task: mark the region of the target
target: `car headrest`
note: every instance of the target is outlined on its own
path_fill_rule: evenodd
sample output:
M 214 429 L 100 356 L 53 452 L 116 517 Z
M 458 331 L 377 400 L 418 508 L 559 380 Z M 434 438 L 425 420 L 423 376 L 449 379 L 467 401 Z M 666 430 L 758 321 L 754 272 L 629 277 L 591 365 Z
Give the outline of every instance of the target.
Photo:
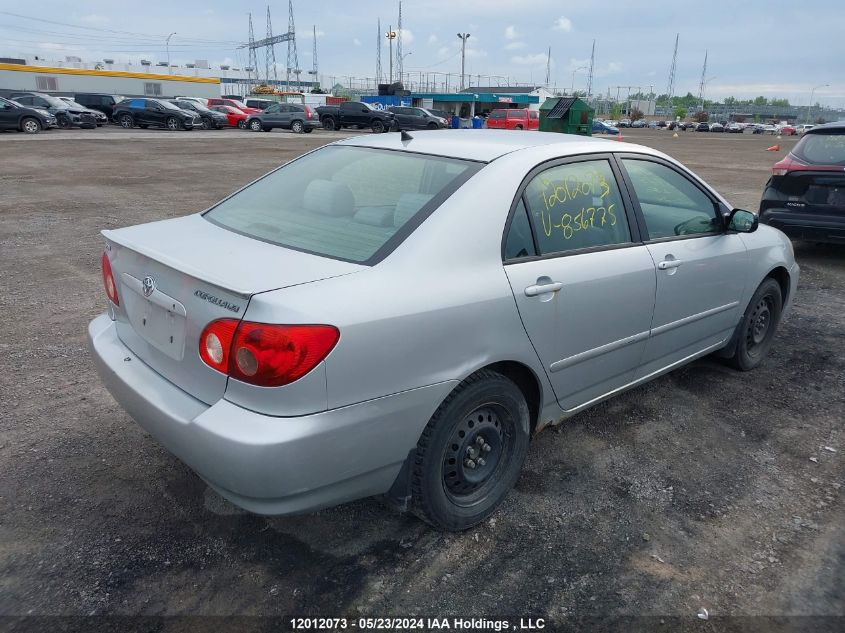
M 323 179 L 315 179 L 308 184 L 303 195 L 303 208 L 322 214 L 336 217 L 351 216 L 354 212 L 354 196 L 348 185 L 341 183 Z
M 396 204 L 393 219 L 394 226 L 401 227 L 427 203 L 431 200 L 432 195 L 428 194 L 412 193 L 401 195 Z
M 362 207 L 354 213 L 353 220 L 357 222 L 369 225 L 384 227 L 393 226 L 394 212 L 393 207 Z

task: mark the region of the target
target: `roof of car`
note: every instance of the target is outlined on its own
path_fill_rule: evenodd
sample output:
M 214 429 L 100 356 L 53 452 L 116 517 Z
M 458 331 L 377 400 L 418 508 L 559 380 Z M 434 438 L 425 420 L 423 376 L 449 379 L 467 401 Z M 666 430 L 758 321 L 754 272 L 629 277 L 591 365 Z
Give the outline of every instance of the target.
M 845 120 L 841 120 L 843 121 L 839 121 L 816 125 L 811 128 L 806 130 L 805 134 L 823 134 L 827 131 L 835 130 L 840 131 L 845 130 Z
M 593 152 L 607 144 L 605 151 L 639 149 L 643 148 L 608 140 L 576 135 L 547 132 L 474 129 L 461 129 L 459 130 L 436 130 L 411 132 L 412 140 L 403 142 L 399 133 L 372 134 L 356 136 L 339 141 L 335 144 L 409 151 L 479 161 L 489 162 L 509 153 L 534 147 L 553 145 L 560 145 L 561 155 L 570 155 L 585 152 Z

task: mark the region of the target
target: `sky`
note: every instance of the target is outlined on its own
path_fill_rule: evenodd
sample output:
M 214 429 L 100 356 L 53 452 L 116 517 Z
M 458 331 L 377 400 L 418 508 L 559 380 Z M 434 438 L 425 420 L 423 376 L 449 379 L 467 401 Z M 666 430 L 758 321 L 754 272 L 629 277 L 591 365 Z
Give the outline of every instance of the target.
M 591 2 L 562 0 L 404 0 L 403 7 L 404 70 L 415 76 L 420 71 L 460 74 L 460 32 L 467 33 L 466 73 L 544 85 L 548 51 L 551 46 L 551 84 L 563 89 L 585 90 L 592 43 L 595 39 L 594 92 L 626 95 L 627 91 L 666 93 L 675 38 L 679 34 L 674 94 L 698 93 L 705 53 L 708 57 L 705 98 L 783 97 L 800 106 L 812 101 L 845 108 L 845 4 L 842 0 L 764 1 L 710 0 L 704 4 L 662 0 L 604 2 L 602 8 Z M 171 62 L 180 64 L 206 58 L 214 66 L 228 64 L 242 68 L 249 64 L 245 50 L 236 47 L 248 39 L 248 12 L 252 12 L 256 40 L 265 37 L 267 2 L 208 0 L 145 0 L 141 3 L 119 3 L 112 0 L 83 0 L 70 4 L 63 0 L 40 0 L 31 6 L 16 0 L 0 0 L 0 57 L 35 56 L 57 61 L 74 54 L 89 62 L 111 57 L 118 61 L 166 61 L 165 37 L 175 31 L 170 41 Z M 317 29 L 319 72 L 324 78 L 375 77 L 378 17 L 384 30 L 397 22 L 399 0 L 293 0 L 300 68 L 312 68 L 313 27 Z M 287 1 L 270 2 L 274 35 L 286 32 Z M 287 46 L 276 45 L 277 62 L 284 68 Z M 388 68 L 388 43 L 382 38 L 382 64 L 386 75 Z

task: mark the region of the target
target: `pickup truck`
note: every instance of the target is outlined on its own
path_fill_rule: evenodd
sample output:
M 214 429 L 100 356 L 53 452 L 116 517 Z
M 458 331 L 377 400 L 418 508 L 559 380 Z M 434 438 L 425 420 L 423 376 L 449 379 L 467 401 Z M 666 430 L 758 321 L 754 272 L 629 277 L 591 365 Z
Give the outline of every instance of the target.
M 321 106 L 316 109 L 323 127 L 328 130 L 338 130 L 346 127 L 355 126 L 361 129 L 368 127 L 375 133 L 385 132 L 396 126 L 395 116 L 392 112 L 376 109 L 366 103 L 349 101 L 336 105 Z

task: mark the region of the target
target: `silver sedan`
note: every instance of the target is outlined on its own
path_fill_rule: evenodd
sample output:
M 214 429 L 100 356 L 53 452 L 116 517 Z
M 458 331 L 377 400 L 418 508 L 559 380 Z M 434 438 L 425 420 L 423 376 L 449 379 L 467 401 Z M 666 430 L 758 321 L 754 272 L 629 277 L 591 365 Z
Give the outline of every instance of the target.
M 533 434 L 596 403 L 713 352 L 740 370 L 760 365 L 795 294 L 799 273 L 789 240 L 747 211 L 732 208 L 718 193 L 672 158 L 642 146 L 559 134 L 474 130 L 358 136 L 315 150 L 271 172 L 200 214 L 103 232 L 107 245 L 101 262 L 109 309 L 88 326 L 96 367 L 109 390 L 132 417 L 229 501 L 262 515 L 304 512 L 381 493 L 443 530 L 463 530 L 489 517 L 517 480 Z

